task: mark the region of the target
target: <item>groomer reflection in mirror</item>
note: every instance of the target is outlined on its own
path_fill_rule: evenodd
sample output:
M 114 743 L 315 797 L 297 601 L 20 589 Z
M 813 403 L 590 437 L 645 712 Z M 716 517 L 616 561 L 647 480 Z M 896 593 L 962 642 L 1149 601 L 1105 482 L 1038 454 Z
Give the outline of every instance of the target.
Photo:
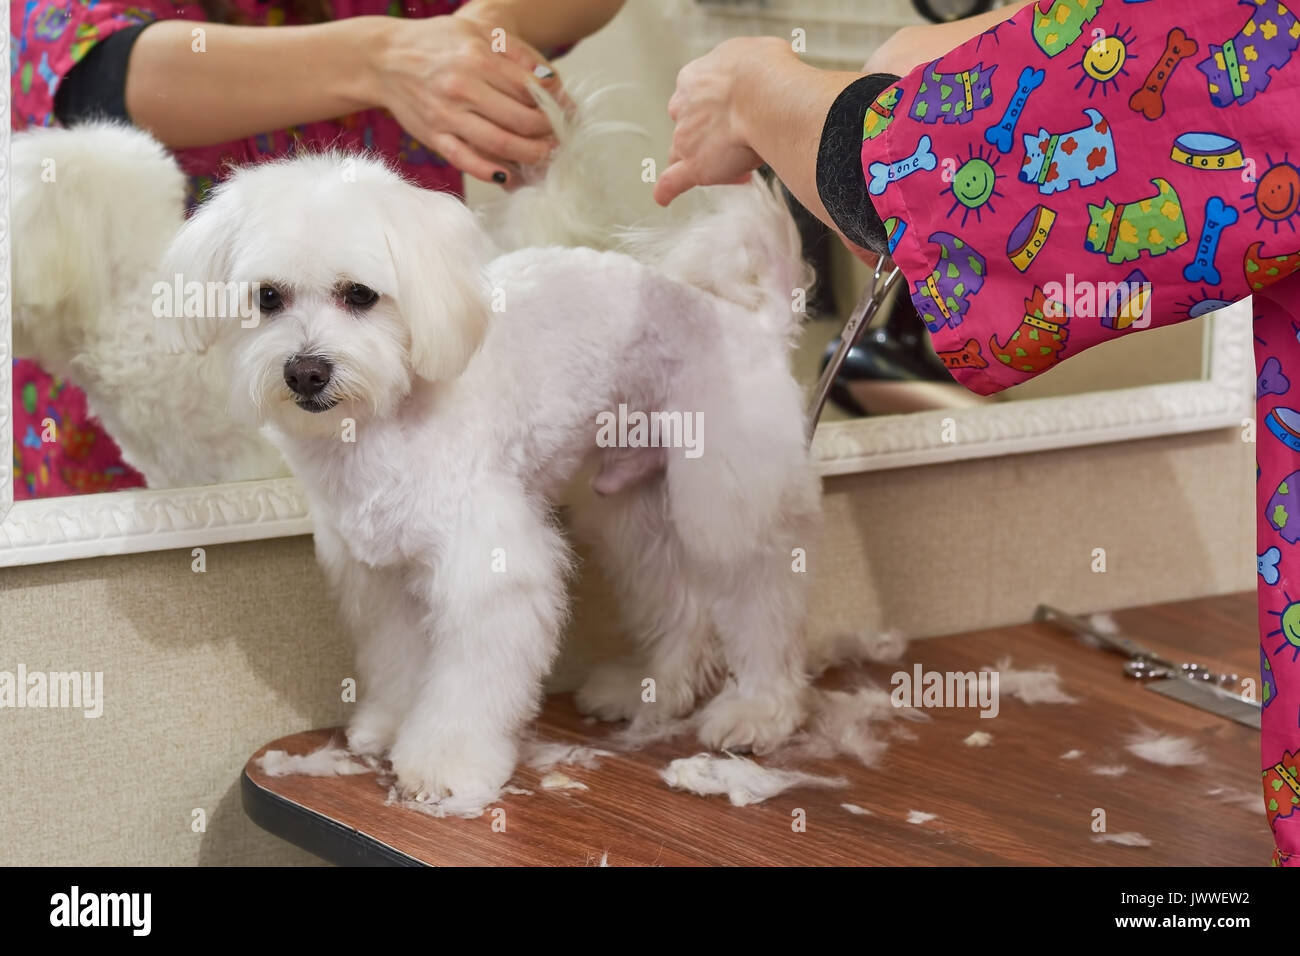
M 288 154 L 299 145 L 374 149 L 411 179 L 424 187 L 462 193 L 462 173 L 509 189 L 519 183 L 519 165 L 543 162 L 554 145 L 550 124 L 526 90 L 531 79 L 562 97 L 560 79 L 549 59 L 610 21 L 623 0 L 315 0 L 208 0 L 180 5 L 161 0 L 36 0 L 9 5 L 14 46 L 11 68 L 12 122 L 15 129 L 109 118 L 140 125 L 173 150 L 190 179 L 191 200 L 198 200 L 215 184 L 227 164 L 242 165 Z M 86 410 L 85 395 L 26 360 L 15 361 L 15 497 L 20 499 L 112 490 L 145 484 Z M 57 441 L 47 441 L 50 421 Z

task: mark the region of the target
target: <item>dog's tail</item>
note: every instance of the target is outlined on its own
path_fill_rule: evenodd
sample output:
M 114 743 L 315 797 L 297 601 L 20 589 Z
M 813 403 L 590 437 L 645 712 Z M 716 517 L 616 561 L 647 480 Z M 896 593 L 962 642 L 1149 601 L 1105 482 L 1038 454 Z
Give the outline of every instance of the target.
M 533 95 L 552 125 L 558 145 L 546 165 L 521 169 L 525 185 L 505 196 L 478 208 L 483 221 L 497 245 L 505 251 L 548 245 L 609 249 L 617 244 L 617 230 L 641 219 L 652 205 L 648 200 L 649 190 L 639 179 L 649 137 L 642 126 L 614 119 L 622 86 L 601 86 L 581 82 L 569 94 L 572 103 L 566 108 L 540 87 L 533 87 Z
M 120 310 L 124 280 L 141 275 L 155 265 L 184 218 L 185 178 L 166 149 L 146 133 L 126 125 L 98 122 L 70 128 L 46 128 L 15 134 L 12 145 L 13 289 L 17 331 L 40 332 L 36 326 L 52 323 L 66 329 L 72 323 L 93 323 L 106 305 Z
M 765 183 L 756 173 L 748 184 L 698 189 L 703 208 L 684 222 L 664 227 L 640 227 L 621 230 L 619 249 L 681 281 L 751 309 L 767 330 L 790 338 L 796 334 L 816 275 L 803 259 L 801 237 L 788 208 L 780 182 Z

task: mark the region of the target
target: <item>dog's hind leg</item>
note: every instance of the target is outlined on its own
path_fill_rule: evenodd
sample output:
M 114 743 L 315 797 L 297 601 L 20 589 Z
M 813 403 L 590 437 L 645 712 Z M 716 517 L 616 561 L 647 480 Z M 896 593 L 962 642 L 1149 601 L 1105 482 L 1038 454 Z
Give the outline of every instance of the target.
M 804 634 L 805 596 L 801 573 L 794 571 L 789 553 L 762 554 L 734 568 L 719 597 L 712 603 L 712 616 L 730 675 L 720 693 L 700 712 L 697 730 L 700 741 L 713 749 L 769 752 L 782 744 L 803 721 L 806 683 Z
M 578 710 L 605 720 L 631 720 L 641 725 L 682 717 L 692 710 L 697 696 L 716 676 L 716 656 L 710 633 L 707 609 L 693 583 L 682 574 L 683 556 L 666 518 L 665 485 L 660 479 L 614 496 L 595 499 L 577 512 L 578 532 L 593 545 L 608 580 L 617 592 L 624 629 L 637 645 L 637 652 L 596 666 L 575 697 Z
M 721 693 L 699 713 L 697 730 L 701 741 L 712 748 L 768 751 L 780 745 L 802 722 L 806 683 L 804 629 L 807 554 L 812 547 L 819 508 L 819 482 L 808 462 L 803 436 L 802 395 L 782 364 L 760 357 L 736 377 L 734 388 L 700 388 L 676 400 L 680 407 L 697 409 L 711 426 L 697 458 L 670 455 L 667 474 L 673 528 L 688 559 L 682 577 L 704 581 L 709 591 L 709 609 L 730 676 Z M 736 402 L 732 395 L 746 395 L 746 402 Z

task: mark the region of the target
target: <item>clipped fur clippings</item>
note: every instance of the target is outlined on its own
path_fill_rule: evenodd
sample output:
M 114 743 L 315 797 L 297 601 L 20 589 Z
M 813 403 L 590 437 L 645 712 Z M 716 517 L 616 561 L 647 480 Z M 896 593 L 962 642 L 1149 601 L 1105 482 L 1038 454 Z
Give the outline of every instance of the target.
M 1105 843 L 1136 847 L 1148 847 L 1152 845 L 1152 841 L 1136 831 L 1125 831 L 1127 832 L 1097 834 L 1092 837 L 1092 843 Z
M 845 778 L 821 776 L 800 771 L 767 768 L 747 758 L 734 755 L 718 756 L 706 752 L 691 757 L 675 759 L 659 774 L 671 788 L 685 790 L 701 795 L 726 795 L 733 806 L 746 806 L 762 802 L 796 787 L 847 787 Z
M 1128 751 L 1143 760 L 1163 766 L 1190 766 L 1202 764 L 1206 761 L 1208 755 L 1190 738 L 1163 734 L 1148 728 L 1144 728 L 1128 737 L 1126 747 Z
M 1061 677 L 1053 666 L 1044 665 L 1031 669 L 1019 669 L 1012 667 L 1011 658 L 1000 659 L 995 668 L 984 667 L 985 671 L 994 670 L 998 673 L 999 692 L 1008 694 L 1029 705 L 1042 703 L 1065 704 L 1075 704 L 1078 700 L 1065 692 L 1061 685 Z
M 258 764 L 268 776 L 277 777 L 293 775 L 324 776 L 354 775 L 372 772 L 372 768 L 361 762 L 345 748 L 328 744 L 306 755 L 292 755 L 282 750 L 270 750 L 258 759 Z

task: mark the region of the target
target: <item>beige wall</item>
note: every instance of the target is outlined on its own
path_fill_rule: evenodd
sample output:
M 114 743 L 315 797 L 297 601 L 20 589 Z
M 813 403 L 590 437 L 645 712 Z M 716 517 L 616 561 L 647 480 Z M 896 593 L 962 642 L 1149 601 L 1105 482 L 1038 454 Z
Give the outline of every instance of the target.
M 0 797 L 0 864 L 291 863 L 311 858 L 254 828 L 239 808 L 238 777 L 245 760 L 263 743 L 291 732 L 339 723 L 347 714 L 338 689 L 351 670 L 349 646 L 337 627 L 306 537 L 210 548 L 205 573 L 196 574 L 184 550 L 0 570 L 0 670 L 103 670 L 106 710 L 98 720 L 63 711 L 0 710 L 0 763 L 8 772 Z M 1251 588 L 1253 450 L 1230 431 L 834 478 L 826 482 L 827 534 L 812 554 L 814 598 L 809 628 L 813 640 L 846 629 L 896 626 L 915 638 L 1024 621 L 1040 600 L 1081 612 Z M 579 583 L 578 618 L 555 684 L 570 687 L 587 659 L 607 652 L 618 627 L 593 570 Z M 1092 548 L 1107 548 L 1108 572 L 1090 571 Z M 207 811 L 207 833 L 191 833 L 192 809 Z

